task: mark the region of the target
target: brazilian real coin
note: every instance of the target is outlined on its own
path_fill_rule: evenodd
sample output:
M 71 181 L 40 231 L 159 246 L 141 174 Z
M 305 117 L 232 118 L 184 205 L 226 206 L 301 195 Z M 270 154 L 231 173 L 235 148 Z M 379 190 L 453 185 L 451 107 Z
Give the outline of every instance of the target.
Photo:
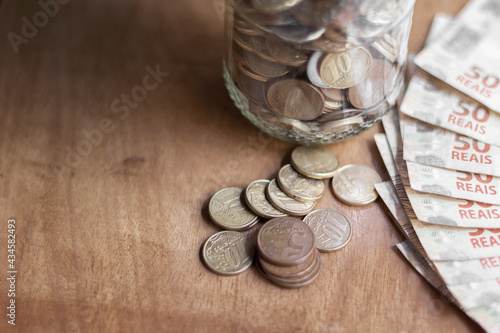
M 278 210 L 267 200 L 266 195 L 266 188 L 270 182 L 269 180 L 257 180 L 248 185 L 245 191 L 245 200 L 249 208 L 256 214 L 264 218 L 270 219 L 278 217 L 282 217 L 286 216 L 286 214 Z
M 312 85 L 303 80 L 293 79 L 285 79 L 273 83 L 269 88 L 267 94 L 267 100 L 270 107 L 278 115 L 297 120 L 312 120 L 318 117 L 322 113 L 324 105 L 324 98 L 320 91 Z
M 346 204 L 354 206 L 362 206 L 367 205 L 373 202 L 377 199 L 378 195 L 373 185 L 382 181 L 376 172 L 370 168 L 365 166 L 352 164 L 341 167 L 337 172 L 332 182 L 333 191 L 336 197 L 341 201 Z
M 333 88 L 342 89 L 351 87 L 361 82 L 368 74 L 372 65 L 372 58 L 369 52 L 364 47 L 360 47 L 337 53 L 330 53 L 324 56 L 320 64 L 320 76 L 325 84 Z
M 240 188 L 232 187 L 223 189 L 216 193 L 211 199 L 209 203 L 209 214 L 213 222 L 223 229 L 236 231 L 248 229 L 257 223 L 259 219 L 259 217 L 246 207 L 245 203 L 242 200 L 242 189 Z
M 333 176 L 339 165 L 338 159 L 334 153 L 322 147 L 314 147 L 300 146 L 295 148 L 291 156 L 291 163 L 295 170 L 308 177 L 316 179 L 324 179 L 333 177 Z
M 279 217 L 271 220 L 264 224 L 259 231 L 257 238 L 257 243 L 259 254 L 267 261 L 274 264 L 282 266 L 293 266 L 298 265 L 306 261 L 313 254 L 314 248 L 314 236 L 311 230 L 301 219 L 292 217 Z
M 313 210 L 316 203 L 315 201 L 306 202 L 302 202 L 294 199 L 286 195 L 279 187 L 275 179 L 272 179 L 267 188 L 267 196 L 272 205 L 279 210 L 289 215 L 294 216 L 302 216 L 306 215 Z
M 332 209 L 319 209 L 308 214 L 303 220 L 312 230 L 315 236 L 315 245 L 318 250 L 322 252 L 331 252 L 336 251 L 346 246 L 350 240 L 352 235 L 351 226 L 346 217 L 340 213 Z
M 315 201 L 319 200 L 323 196 L 325 189 L 325 184 L 324 180 L 313 179 L 308 177 L 306 177 L 299 173 L 289 164 L 287 164 L 280 169 L 277 179 L 280 189 L 290 197 L 296 200 L 304 202 Z
M 203 246 L 202 251 L 203 260 L 208 268 L 215 273 L 221 275 L 235 275 L 241 273 L 250 267 L 253 261 L 255 250 L 251 241 L 242 233 L 234 231 L 222 231 L 213 235 L 206 240 Z

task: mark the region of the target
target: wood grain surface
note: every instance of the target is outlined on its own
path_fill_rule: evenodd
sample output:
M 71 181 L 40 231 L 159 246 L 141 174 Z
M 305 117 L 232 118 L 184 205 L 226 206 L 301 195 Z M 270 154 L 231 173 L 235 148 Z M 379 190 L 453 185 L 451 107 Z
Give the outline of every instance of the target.
M 415 272 L 393 246 L 404 239 L 396 230 L 380 200 L 365 208 L 351 208 L 334 199 L 331 188 L 317 207 L 339 209 L 353 222 L 353 237 L 349 245 L 339 253 L 323 254 L 321 275 L 311 286 L 298 290 L 282 290 L 261 277 L 255 268 L 235 277 L 220 277 L 205 269 L 198 254 L 202 242 L 219 229 L 208 218 L 207 203 L 213 193 L 226 186 L 245 186 L 255 179 L 275 177 L 281 165 L 288 161 L 293 145 L 265 136 L 240 115 L 227 95 L 222 78 L 223 30 L 222 0 L 208 1 L 112 0 L 62 1 L 56 13 L 43 22 L 38 1 L 4 0 L 0 10 L 0 65 L 0 309 L 0 332 L 425 332 L 472 332 L 479 327 L 446 301 Z M 373 167 L 384 180 L 388 180 L 372 136 L 382 130 L 379 124 L 362 135 L 328 147 L 337 154 L 342 164 L 357 163 Z M 420 49 L 435 12 L 458 13 L 466 0 L 417 0 L 410 46 L 411 53 Z M 7 220 L 16 219 L 16 326 L 7 324 Z M 21 35 L 25 18 L 32 23 L 35 18 L 42 26 L 13 47 L 8 33 Z M 130 95 L 140 96 L 140 102 L 130 101 Z

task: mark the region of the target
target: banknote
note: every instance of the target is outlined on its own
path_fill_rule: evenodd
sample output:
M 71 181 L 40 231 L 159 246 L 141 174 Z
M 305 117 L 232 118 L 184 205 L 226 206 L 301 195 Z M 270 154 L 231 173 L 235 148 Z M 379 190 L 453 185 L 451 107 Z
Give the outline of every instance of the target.
M 434 261 L 438 260 L 442 261 L 478 259 L 497 256 L 500 252 L 500 229 L 464 228 L 450 227 L 425 223 L 420 221 L 409 214 L 408 213 L 407 207 L 403 207 L 400 201 L 396 200 L 397 196 L 395 192 L 387 196 L 381 190 L 379 194 L 395 219 L 398 219 L 398 223 L 406 230 L 405 235 L 408 235 L 408 239 L 413 240 L 417 239 L 425 251 L 425 256 Z M 377 191 L 381 188 L 377 183 Z M 387 191 L 392 191 L 387 186 Z M 403 213 L 407 210 L 407 214 Z M 413 228 L 410 228 L 410 223 Z
M 500 178 L 489 175 L 452 170 L 435 167 L 412 162 L 406 162 L 411 188 L 417 191 L 447 196 L 456 198 L 482 202 L 495 205 L 500 205 Z
M 461 307 L 453 295 L 451 294 L 446 285 L 443 281 L 436 273 L 432 268 L 424 259 L 413 247 L 408 241 L 397 243 L 397 248 L 415 269 L 435 288 L 444 295 L 452 302 L 459 307 Z
M 490 228 L 500 228 L 500 207 L 483 203 L 418 192 L 406 187 L 406 193 L 417 218 L 424 222 L 443 225 L 465 227 Z M 376 144 L 385 166 L 395 186 L 401 182 L 386 136 L 380 132 L 374 135 Z
M 498 132 L 500 128 L 500 114 L 494 112 L 483 106 L 476 101 L 434 78 L 421 72 L 417 72 L 411 79 L 406 93 L 400 107 L 401 112 L 409 116 L 420 120 L 470 137 L 479 141 L 493 145 L 500 146 L 500 136 Z
M 500 40 L 497 35 L 500 28 L 500 2 L 496 0 L 472 0 L 461 12 L 446 29 L 440 38 L 431 43 L 420 52 L 415 59 L 416 64 L 431 74 L 457 89 L 467 94 L 496 112 L 500 112 L 500 64 L 498 60 L 500 56 Z
M 439 38 L 445 30 L 449 24 L 453 21 L 454 17 L 444 13 L 437 13 L 434 17 L 430 28 L 425 41 L 425 46 L 429 44 Z
M 493 304 L 497 304 L 500 305 L 500 278 L 498 279 L 494 279 L 477 282 L 474 282 L 466 284 L 449 286 L 448 287 L 451 292 L 465 309 L 471 309 L 482 306 L 489 306 Z
M 401 125 L 403 136 L 403 156 L 405 160 L 444 168 L 490 175 L 500 177 L 500 147 L 480 142 L 465 136 L 441 129 L 419 122 L 402 120 Z
M 407 195 L 414 211 L 418 219 L 424 222 L 443 225 L 473 228 L 500 228 L 500 206 L 467 200 L 447 197 L 438 195 L 422 193 L 407 188 Z
M 446 283 L 448 285 L 454 285 L 465 284 L 500 278 L 500 256 L 496 256 L 494 257 L 482 258 L 470 260 L 456 261 L 436 261 L 433 263 L 439 274 Z
M 477 307 L 469 310 L 465 310 L 466 314 L 470 316 L 473 319 L 487 332 L 493 333 L 494 332 L 500 332 L 500 304 L 492 304 L 490 305 L 481 307 Z

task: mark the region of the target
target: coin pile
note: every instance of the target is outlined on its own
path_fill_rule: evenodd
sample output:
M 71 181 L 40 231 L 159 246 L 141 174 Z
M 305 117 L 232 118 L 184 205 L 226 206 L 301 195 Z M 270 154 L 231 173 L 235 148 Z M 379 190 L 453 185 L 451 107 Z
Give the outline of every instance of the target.
M 318 133 L 352 132 L 353 128 L 370 127 L 365 123 L 377 119 L 393 105 L 402 85 L 405 47 L 408 27 L 393 25 L 413 7 L 413 0 L 358 1 L 354 2 L 295 0 L 264 1 L 260 0 L 233 0 L 229 19 L 226 63 L 233 83 L 249 101 L 248 111 L 255 117 L 267 123 L 300 135 Z
M 371 169 L 362 166 L 348 165 L 339 169 L 339 162 L 335 154 L 324 148 L 299 146 L 291 153 L 291 164 L 284 165 L 273 180 L 257 180 L 251 183 L 244 189 L 232 187 L 223 189 L 216 193 L 209 202 L 209 215 L 214 223 L 225 230 L 214 235 L 205 242 L 202 249 L 202 257 L 208 268 L 214 272 L 223 275 L 232 275 L 240 273 L 249 268 L 253 258 L 253 247 L 247 237 L 238 231 L 246 231 L 256 225 L 260 218 L 270 219 L 260 230 L 257 237 L 258 269 L 272 282 L 285 288 L 298 288 L 309 284 L 318 276 L 321 265 L 319 252 L 334 252 L 344 247 L 351 238 L 351 225 L 345 216 L 332 209 L 313 209 L 326 191 L 325 179 L 334 178 L 333 187 L 335 195 L 343 202 L 352 205 L 366 205 L 378 198 L 372 184 L 381 181 Z

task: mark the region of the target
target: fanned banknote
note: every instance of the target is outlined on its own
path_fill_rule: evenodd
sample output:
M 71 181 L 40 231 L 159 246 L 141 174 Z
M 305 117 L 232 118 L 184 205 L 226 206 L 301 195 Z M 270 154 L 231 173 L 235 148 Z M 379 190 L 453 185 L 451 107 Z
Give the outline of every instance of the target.
M 494 257 L 482 258 L 469 260 L 457 261 L 435 261 L 433 263 L 440 275 L 446 283 L 448 285 L 470 284 L 470 283 L 500 278 L 500 256 L 496 256 Z
M 457 89 L 467 94 L 496 112 L 500 112 L 500 40 L 497 35 L 500 30 L 500 0 L 472 0 L 461 12 L 440 38 L 431 43 L 420 52 L 415 59 L 416 64 L 428 72 Z
M 452 170 L 430 166 L 412 162 L 406 162 L 411 188 L 417 191 L 435 194 L 498 205 L 500 204 L 500 178 L 481 174 Z
M 409 116 L 430 124 L 441 127 L 492 145 L 500 146 L 500 114 L 493 112 L 476 101 L 469 97 L 444 84 L 438 80 L 420 72 L 413 76 L 410 82 L 400 108 L 401 112 Z
M 495 176 L 500 177 L 500 147 L 494 146 L 474 140 L 468 137 L 464 136 L 419 122 L 403 120 L 401 122 L 403 137 L 403 156 L 405 160 L 454 170 L 465 171 Z

